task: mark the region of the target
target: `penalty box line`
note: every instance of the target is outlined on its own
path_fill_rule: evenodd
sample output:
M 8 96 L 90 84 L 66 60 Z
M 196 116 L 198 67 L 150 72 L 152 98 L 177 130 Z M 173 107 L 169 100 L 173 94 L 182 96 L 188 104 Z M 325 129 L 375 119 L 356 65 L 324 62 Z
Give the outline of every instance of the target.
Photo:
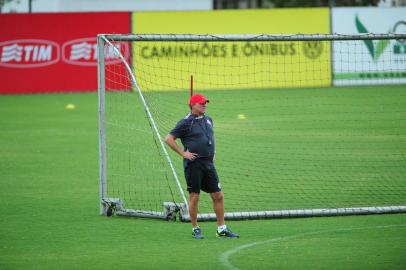
M 229 258 L 230 256 L 243 250 L 251 248 L 255 246 L 276 242 L 280 242 L 305 236 L 321 234 L 325 233 L 344 232 L 360 230 L 375 229 L 395 228 L 398 227 L 406 227 L 406 224 L 395 224 L 391 225 L 385 225 L 373 226 L 353 228 L 347 228 L 332 230 L 325 230 L 309 232 L 305 233 L 301 233 L 289 236 L 273 238 L 267 240 L 254 242 L 241 245 L 227 251 L 219 255 L 219 259 L 222 265 L 231 270 L 240 270 L 239 268 L 230 263 Z

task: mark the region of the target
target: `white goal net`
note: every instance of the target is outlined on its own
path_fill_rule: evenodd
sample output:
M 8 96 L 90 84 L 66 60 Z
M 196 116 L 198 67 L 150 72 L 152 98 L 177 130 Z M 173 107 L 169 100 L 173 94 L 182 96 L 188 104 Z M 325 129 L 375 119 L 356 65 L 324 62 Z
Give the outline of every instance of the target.
M 100 177 L 101 213 L 147 217 L 173 218 L 179 209 L 182 220 L 188 220 L 186 184 L 184 178 L 182 159 L 161 142 L 175 124 L 189 112 L 188 101 L 191 89 L 206 96 L 211 100 L 206 113 L 213 118 L 217 152 L 215 163 L 225 197 L 226 218 L 235 219 L 275 217 L 404 212 L 406 208 L 406 53 L 404 42 L 406 35 L 397 34 L 367 35 L 352 36 L 332 35 L 113 35 L 98 35 L 99 59 Z M 214 219 L 210 196 L 201 195 L 199 207 L 199 219 Z M 372 44 L 379 48 L 379 54 L 372 57 L 366 47 Z

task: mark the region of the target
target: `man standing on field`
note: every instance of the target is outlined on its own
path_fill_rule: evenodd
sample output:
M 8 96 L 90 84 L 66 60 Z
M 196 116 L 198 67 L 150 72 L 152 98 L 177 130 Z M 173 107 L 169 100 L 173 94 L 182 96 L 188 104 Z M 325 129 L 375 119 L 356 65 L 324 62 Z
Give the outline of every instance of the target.
M 200 189 L 210 194 L 213 202 L 213 207 L 216 215 L 218 227 L 216 233 L 217 237 L 239 237 L 239 235 L 233 232 L 225 225 L 224 218 L 224 208 L 223 193 L 221 190 L 217 173 L 213 163 L 215 152 L 215 145 L 212 119 L 205 115 L 206 106 L 209 101 L 202 94 L 196 94 L 190 97 L 189 104 L 191 112 L 178 122 L 175 128 L 166 136 L 165 141 L 173 150 L 184 158 L 183 162 L 186 181 L 189 194 L 189 214 L 191 218 L 192 228 L 192 236 L 197 239 L 203 239 L 204 237 L 197 221 L 198 206 Z M 185 150 L 182 150 L 176 143 L 176 138 L 180 138 Z

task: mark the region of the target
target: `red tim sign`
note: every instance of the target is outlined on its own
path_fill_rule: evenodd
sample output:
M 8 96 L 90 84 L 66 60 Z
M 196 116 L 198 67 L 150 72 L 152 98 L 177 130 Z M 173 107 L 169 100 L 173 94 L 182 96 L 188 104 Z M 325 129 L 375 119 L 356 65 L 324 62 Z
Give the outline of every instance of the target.
M 60 59 L 60 52 L 58 43 L 46 40 L 24 39 L 19 40 L 12 40 L 0 43 L 0 67 L 21 68 L 30 68 L 41 67 L 57 63 Z
M 113 12 L 111 13 L 73 13 L 51 14 L 0 14 L 0 68 L 0 94 L 31 93 L 68 92 L 85 91 L 97 91 L 97 33 L 130 33 L 130 12 Z M 106 63 L 120 63 L 118 51 L 127 59 L 130 54 L 130 46 L 125 43 L 120 43 L 114 48 L 106 47 Z
M 97 66 L 98 53 L 97 48 L 97 40 L 94 38 L 83 38 L 66 42 L 62 47 L 62 58 L 65 63 L 74 65 L 85 66 Z M 121 62 L 119 55 L 120 53 L 125 59 L 129 59 L 130 51 L 129 43 L 115 43 L 115 48 L 107 45 L 104 54 L 105 58 L 105 62 L 109 64 L 116 64 Z

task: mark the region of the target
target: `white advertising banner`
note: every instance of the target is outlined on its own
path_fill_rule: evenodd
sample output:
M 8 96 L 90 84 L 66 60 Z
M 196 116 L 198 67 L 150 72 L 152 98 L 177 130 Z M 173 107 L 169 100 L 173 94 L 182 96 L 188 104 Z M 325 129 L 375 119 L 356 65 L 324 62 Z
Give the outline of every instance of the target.
M 393 84 L 406 83 L 406 40 L 363 40 L 361 41 L 334 41 L 333 46 L 334 85 L 383 84 Z M 388 8 L 362 8 L 332 8 L 332 32 L 339 34 L 353 34 L 374 33 L 378 34 L 387 33 L 399 33 L 406 34 L 406 7 Z

